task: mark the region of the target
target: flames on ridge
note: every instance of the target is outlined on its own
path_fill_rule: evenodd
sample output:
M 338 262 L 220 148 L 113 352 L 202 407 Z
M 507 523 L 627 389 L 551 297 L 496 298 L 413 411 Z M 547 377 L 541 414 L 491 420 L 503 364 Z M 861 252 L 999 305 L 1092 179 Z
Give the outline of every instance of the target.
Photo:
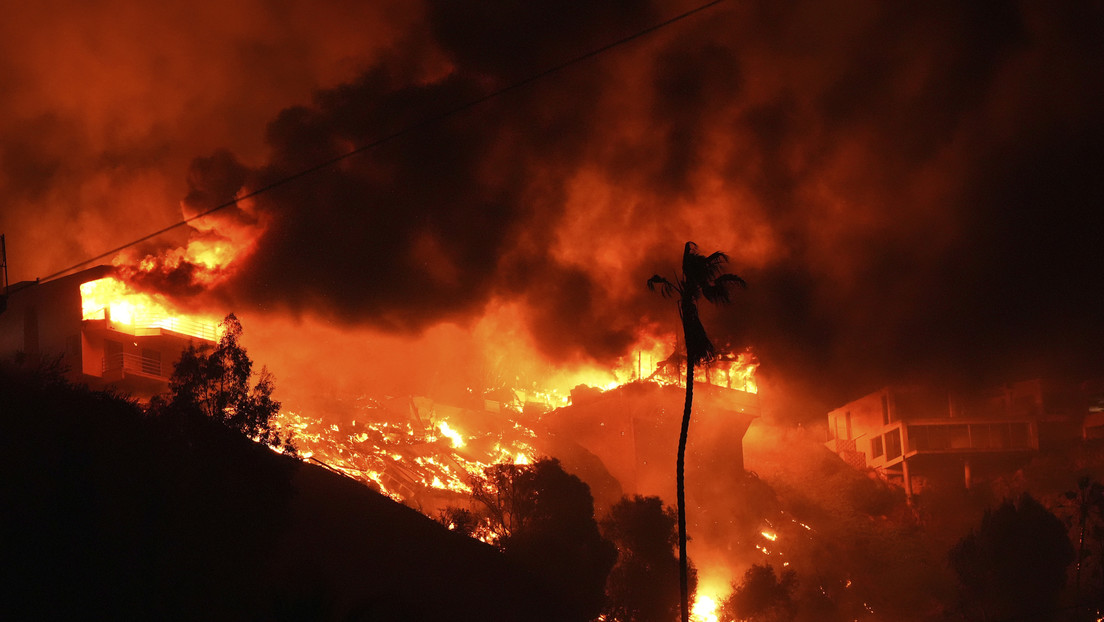
M 306 413 L 284 411 L 278 416 L 277 425 L 291 433 L 303 460 L 317 463 L 363 483 L 399 501 L 430 511 L 438 500 L 470 495 L 470 478 L 481 476 L 483 469 L 498 463 L 526 463 L 537 457 L 531 441 L 537 434 L 509 413 L 488 413 L 436 404 L 427 398 L 415 398 L 380 400 L 360 398 L 352 406 L 358 418 L 347 424 L 333 423 Z M 479 417 L 487 421 L 493 419 L 499 424 L 465 432 L 453 419 Z
M 282 433 L 290 433 L 302 459 L 349 477 L 432 517 L 442 508 L 468 504 L 474 479 L 495 463 L 526 464 L 549 454 L 542 418 L 554 418 L 556 409 L 572 405 L 574 395 L 595 394 L 638 382 L 678 386 L 685 382 L 685 359 L 677 335 L 643 325 L 627 354 L 610 363 L 588 362 L 560 366 L 543 361 L 532 343 L 511 327 L 519 325 L 511 305 L 491 305 L 482 321 L 471 328 L 472 355 L 495 370 L 478 379 L 459 395 L 437 396 L 432 391 L 397 394 L 398 398 L 363 390 L 323 408 L 295 403 L 278 414 L 275 424 Z M 166 330 L 210 341 L 217 340 L 220 314 L 207 311 L 218 304 L 195 301 L 234 274 L 235 264 L 251 247 L 236 252 L 232 239 L 201 235 L 183 248 L 116 260 L 114 274 L 81 285 L 83 320 L 104 321 L 127 333 L 142 334 L 143 330 Z M 695 381 L 757 394 L 755 374 L 759 362 L 750 350 L 732 352 L 723 350 L 712 364 L 697 368 Z M 700 587 L 693 616 L 696 622 L 717 621 L 717 605 L 727 585 L 727 576 Z M 440 371 L 446 375 L 462 369 Z
M 379 490 L 397 500 L 423 507 L 431 497 L 450 494 L 469 495 L 471 478 L 481 476 L 485 467 L 501 463 L 526 464 L 541 456 L 538 420 L 558 408 L 571 404 L 571 389 L 555 388 L 503 388 L 479 393 L 469 388 L 465 406 L 442 403 L 427 397 L 377 399 L 362 397 L 344 407 L 356 415 L 349 424 L 334 423 L 326 417 L 299 411 L 281 411 L 276 425 L 290 432 L 302 456 Z M 739 390 L 755 393 L 754 374 L 757 363 L 750 351 L 720 359 L 717 369 L 703 371 L 703 380 L 739 379 Z M 582 372 L 569 375 L 577 391 L 603 392 L 639 380 L 638 371 L 622 369 L 620 377 L 616 370 L 604 373 Z M 677 384 L 680 379 L 660 366 L 643 380 L 663 384 Z M 644 360 L 643 352 L 635 358 Z

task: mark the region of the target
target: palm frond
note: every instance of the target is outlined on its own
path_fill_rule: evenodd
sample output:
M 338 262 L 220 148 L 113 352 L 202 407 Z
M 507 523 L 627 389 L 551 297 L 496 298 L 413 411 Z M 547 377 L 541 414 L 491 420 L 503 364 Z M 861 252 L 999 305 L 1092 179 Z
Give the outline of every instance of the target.
M 728 284 L 729 283 L 735 284 L 742 288 L 747 288 L 747 282 L 736 274 L 726 273 L 719 276 L 715 279 L 715 282 Z
M 656 274 L 647 280 L 647 285 L 650 291 L 655 291 L 658 285 L 660 293 L 665 297 L 671 297 L 674 293 L 679 291 L 678 287 L 665 278 L 657 274 Z
M 704 262 L 706 271 L 708 272 L 708 278 L 713 279 L 721 274 L 722 266 L 727 263 L 729 259 L 726 253 L 718 251 L 705 258 Z
M 709 283 L 703 286 L 701 289 L 703 295 L 710 303 L 728 303 L 730 299 L 729 291 L 731 286 L 747 287 L 746 282 L 738 276 L 730 273 L 726 273 L 718 276 Z
M 723 252 L 715 252 L 708 256 L 700 255 L 697 245 L 692 242 L 687 242 L 684 248 L 683 267 L 683 274 L 692 292 L 705 288 L 720 275 L 723 265 L 728 262 L 728 256 Z

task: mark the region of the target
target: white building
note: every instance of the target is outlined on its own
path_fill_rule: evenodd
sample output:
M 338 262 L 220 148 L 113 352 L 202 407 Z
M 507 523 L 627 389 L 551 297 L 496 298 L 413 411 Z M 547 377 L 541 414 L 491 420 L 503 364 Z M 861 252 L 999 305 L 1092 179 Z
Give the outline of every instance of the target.
M 9 286 L 0 309 L 0 359 L 50 363 L 57 361 L 69 380 L 96 388 L 112 388 L 144 400 L 167 389 L 169 377 L 182 352 L 190 345 L 213 344 L 216 340 L 216 326 L 164 314 L 112 313 L 112 304 L 94 304 L 82 291 L 111 276 L 111 266 L 99 266 L 43 283 L 26 281 Z

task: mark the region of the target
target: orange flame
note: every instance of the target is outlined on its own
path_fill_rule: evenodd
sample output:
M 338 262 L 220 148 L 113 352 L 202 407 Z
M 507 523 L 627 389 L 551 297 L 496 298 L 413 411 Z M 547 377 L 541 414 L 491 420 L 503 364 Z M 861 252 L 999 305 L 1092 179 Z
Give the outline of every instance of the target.
M 81 284 L 82 320 L 103 320 L 118 330 L 138 335 L 153 331 L 165 330 L 212 341 L 218 340 L 218 320 L 199 316 L 178 314 L 170 310 L 170 306 L 161 297 L 133 290 L 125 283 L 113 277 L 107 277 Z
M 281 412 L 277 418 L 277 427 L 291 432 L 304 460 L 314 461 L 372 486 L 399 501 L 412 501 L 427 493 L 441 493 L 468 496 L 471 492 L 470 481 L 490 465 L 505 462 L 531 461 L 536 455 L 524 440 L 536 434 L 518 424 L 502 426 L 503 430 L 484 431 L 482 435 L 466 437 L 455 422 L 441 420 L 434 425 L 409 418 L 388 405 L 378 404 L 372 409 L 379 420 L 365 423 L 355 421 L 344 427 L 326 423 L 321 419 L 293 412 Z M 488 436 L 498 437 L 493 443 L 484 442 Z
M 698 593 L 695 596 L 691 612 L 690 620 L 693 622 L 719 622 L 717 599 L 711 596 Z

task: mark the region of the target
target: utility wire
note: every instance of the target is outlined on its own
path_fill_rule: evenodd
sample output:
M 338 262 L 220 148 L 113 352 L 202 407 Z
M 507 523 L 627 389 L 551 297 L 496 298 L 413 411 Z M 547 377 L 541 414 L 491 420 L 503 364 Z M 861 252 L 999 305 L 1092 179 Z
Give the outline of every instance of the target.
M 279 187 L 428 126 L 439 122 L 505 94 L 521 88 L 550 75 L 599 55 L 614 48 L 656 31 L 719 4 L 725 0 L 713 0 L 620 39 L 587 52 L 482 96 L 423 119 L 347 152 L 323 161 L 211 208 L 194 216 L 182 220 L 115 248 L 42 278 L 40 282 L 50 281 L 81 267 L 113 255 L 125 249 L 156 237 L 218 211 Z

